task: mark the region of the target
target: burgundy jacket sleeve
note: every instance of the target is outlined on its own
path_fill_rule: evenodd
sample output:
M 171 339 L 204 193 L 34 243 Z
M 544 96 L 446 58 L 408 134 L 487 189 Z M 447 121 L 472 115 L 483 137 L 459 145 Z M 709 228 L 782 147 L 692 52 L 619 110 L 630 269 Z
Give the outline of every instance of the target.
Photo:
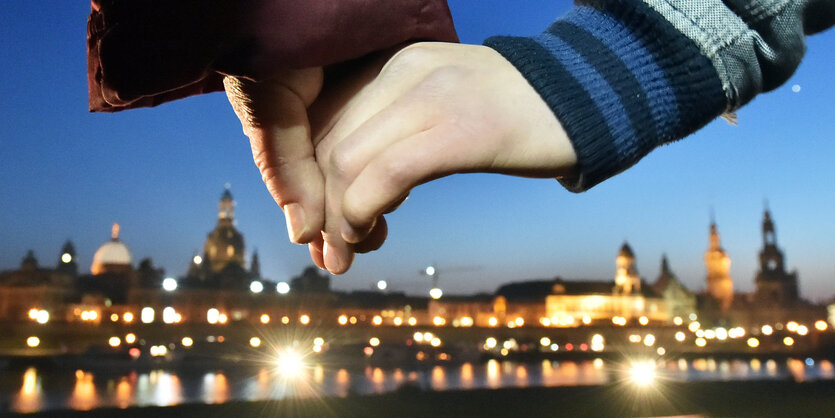
M 324 66 L 352 59 L 408 41 L 423 40 L 455 42 L 457 38 L 446 0 L 101 0 L 91 0 L 92 11 L 88 21 L 87 39 L 89 106 L 92 112 L 112 112 L 133 108 L 154 106 L 188 96 L 223 90 L 222 79 L 225 74 L 256 80 L 268 79 L 280 69 Z

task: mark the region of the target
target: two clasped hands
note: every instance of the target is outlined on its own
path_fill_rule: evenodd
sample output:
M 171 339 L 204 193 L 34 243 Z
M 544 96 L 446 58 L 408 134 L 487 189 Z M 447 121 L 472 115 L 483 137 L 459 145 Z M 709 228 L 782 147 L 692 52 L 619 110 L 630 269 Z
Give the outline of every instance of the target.
M 335 67 L 288 70 L 270 80 L 257 83 L 228 76 L 224 82 L 227 94 L 251 144 L 253 158 L 271 195 L 284 212 L 291 242 L 308 245 L 313 263 L 337 275 L 350 268 L 355 254 L 377 250 L 388 236 L 384 215 L 397 207 L 415 186 L 453 173 L 490 172 L 530 177 L 555 178 L 571 173 L 577 162 L 574 150 L 554 113 L 514 66 L 492 49 L 481 46 L 439 43 L 415 43 L 397 51 L 381 53 Z

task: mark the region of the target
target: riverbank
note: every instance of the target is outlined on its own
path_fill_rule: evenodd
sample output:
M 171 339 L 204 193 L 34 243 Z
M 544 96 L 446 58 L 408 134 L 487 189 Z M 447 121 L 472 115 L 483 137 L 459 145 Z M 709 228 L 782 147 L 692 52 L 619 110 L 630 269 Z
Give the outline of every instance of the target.
M 339 417 L 480 416 L 659 416 L 682 415 L 737 416 L 831 416 L 835 408 L 835 381 L 794 382 L 790 381 L 763 381 L 743 382 L 718 382 L 659 383 L 646 387 L 638 387 L 631 383 L 590 386 L 539 388 L 484 389 L 476 390 L 431 392 L 408 386 L 390 394 L 336 398 L 288 399 L 278 401 L 232 402 L 217 405 L 192 404 L 164 407 L 150 407 L 121 409 L 107 408 L 86 412 L 63 410 L 26 415 L 11 415 L 31 417 L 97 417 L 101 416 L 146 417 L 234 416 L 239 417 L 284 416 Z

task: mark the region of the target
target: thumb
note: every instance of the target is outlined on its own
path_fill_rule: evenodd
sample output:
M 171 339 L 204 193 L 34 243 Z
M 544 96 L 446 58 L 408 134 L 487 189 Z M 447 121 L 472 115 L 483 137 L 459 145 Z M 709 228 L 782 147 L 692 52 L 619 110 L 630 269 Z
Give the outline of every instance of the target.
M 244 133 L 249 137 L 254 161 L 269 192 L 284 212 L 290 241 L 297 243 L 308 243 L 319 237 L 324 224 L 324 181 L 315 158 L 307 112 L 307 107 L 317 96 L 322 84 L 322 68 L 304 70 L 296 70 L 267 81 L 256 82 L 230 77 L 224 79 L 227 96 L 242 124 Z

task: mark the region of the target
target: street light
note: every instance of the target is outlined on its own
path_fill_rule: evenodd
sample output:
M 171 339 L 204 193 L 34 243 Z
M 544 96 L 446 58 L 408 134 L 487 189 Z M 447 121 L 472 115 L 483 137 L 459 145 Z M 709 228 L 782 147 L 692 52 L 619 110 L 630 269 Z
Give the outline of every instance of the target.
M 162 286 L 165 291 L 172 292 L 176 290 L 178 286 L 178 283 L 174 278 L 168 277 L 163 280 L 162 285 Z
M 258 294 L 262 292 L 264 288 L 263 283 L 259 281 L 255 281 L 251 282 L 249 288 L 252 293 Z
M 284 282 L 278 282 L 276 286 L 276 290 L 279 294 L 284 295 L 288 294 L 290 290 L 290 287 L 288 283 Z
M 435 300 L 436 300 L 440 299 L 443 295 L 443 291 L 439 288 L 437 287 L 433 287 L 429 292 L 430 297 Z
M 387 282 L 384 280 L 379 280 L 377 283 L 377 288 L 381 291 L 385 291 L 387 288 Z

